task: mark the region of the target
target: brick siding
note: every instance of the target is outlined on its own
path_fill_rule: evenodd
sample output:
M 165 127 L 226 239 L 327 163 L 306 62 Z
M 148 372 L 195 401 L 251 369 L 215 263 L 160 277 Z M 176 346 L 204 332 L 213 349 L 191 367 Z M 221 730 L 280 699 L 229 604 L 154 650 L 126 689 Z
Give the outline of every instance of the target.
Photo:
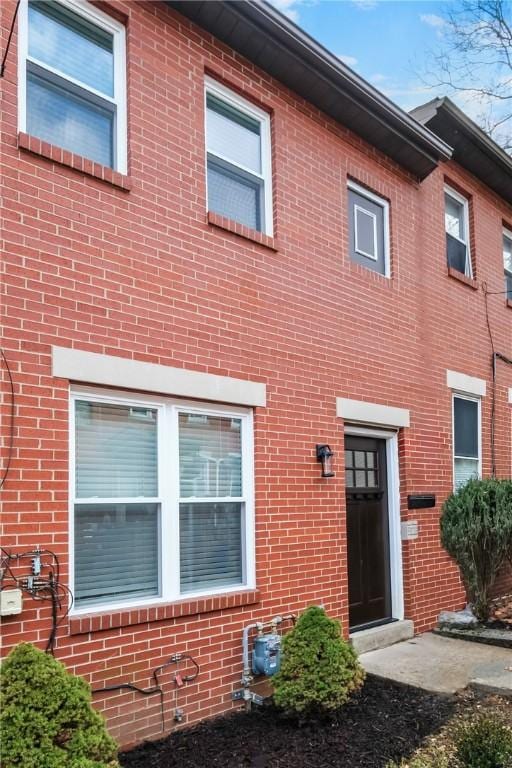
M 188 723 L 228 710 L 241 675 L 241 635 L 244 624 L 319 603 L 348 626 L 342 420 L 336 417 L 336 396 L 409 408 L 412 425 L 399 433 L 401 519 L 419 520 L 419 539 L 403 543 L 405 611 L 419 633 L 432 627 L 440 610 L 461 607 L 465 599 L 456 568 L 439 545 L 439 508 L 452 486 L 451 392 L 446 385 L 446 368 L 487 379 L 488 394 L 483 400 L 483 471 L 490 475 L 490 347 L 481 285 L 503 289 L 501 223 L 512 227 L 512 208 L 452 162 L 440 167 L 420 185 L 393 162 L 161 3 L 119 1 L 114 8 L 127 18 L 129 146 L 128 176 L 88 167 L 54 148 L 18 134 L 16 44 L 14 37 L 2 86 L 3 270 L 1 311 L 3 346 L 12 369 L 16 394 L 15 448 L 10 472 L 2 493 L 3 546 L 21 551 L 39 544 L 57 551 L 67 578 L 68 516 L 68 381 L 51 377 L 51 344 L 266 383 L 268 406 L 255 409 L 256 525 L 257 591 L 235 605 L 227 600 L 184 613 L 148 611 L 135 620 L 115 619 L 70 620 L 59 628 L 56 656 L 95 686 L 124 682 L 151 685 L 151 670 L 176 652 L 190 652 L 201 666 L 200 676 L 176 694 Z M 274 239 L 255 237 L 205 212 L 204 79 L 206 70 L 272 112 Z M 390 200 L 391 280 L 349 262 L 346 182 L 350 177 Z M 471 196 L 475 289 L 448 276 L 445 252 L 443 189 L 445 178 Z M 160 734 L 159 697 L 143 697 L 127 691 L 95 697 L 107 717 L 111 733 L 125 745 Z M 4 653 L 23 639 L 44 647 L 50 628 L 50 608 L 25 598 L 23 613 L 2 623 Z M 511 415 L 507 397 L 512 371 L 500 366 L 496 391 L 496 453 L 499 476 L 511 475 Z M 510 356 L 512 311 L 503 296 L 489 296 L 489 314 L 495 348 Z M 316 442 L 328 442 L 335 451 L 335 479 L 322 480 L 314 452 Z M 438 505 L 432 509 L 407 511 L 408 493 L 435 492 Z M 0 3 L 3 49 L 15 5 L 14 0 Z M 164 697 L 168 727 L 176 692 L 169 679 Z M 2 372 L 2 422 L 8 424 L 8 381 Z M 6 460 L 7 440 L 4 429 L 1 457 Z

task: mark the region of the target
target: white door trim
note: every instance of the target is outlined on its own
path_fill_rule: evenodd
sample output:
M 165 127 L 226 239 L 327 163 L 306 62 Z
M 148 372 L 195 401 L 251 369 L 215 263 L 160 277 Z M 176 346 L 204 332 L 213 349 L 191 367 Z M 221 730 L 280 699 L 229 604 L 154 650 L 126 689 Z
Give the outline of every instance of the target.
M 386 443 L 389 533 L 391 585 L 392 618 L 399 620 L 404 619 L 404 605 L 402 551 L 400 504 L 400 487 L 398 449 L 398 431 L 368 428 L 359 426 L 345 425 L 344 433 L 349 435 L 362 436 L 384 439 Z

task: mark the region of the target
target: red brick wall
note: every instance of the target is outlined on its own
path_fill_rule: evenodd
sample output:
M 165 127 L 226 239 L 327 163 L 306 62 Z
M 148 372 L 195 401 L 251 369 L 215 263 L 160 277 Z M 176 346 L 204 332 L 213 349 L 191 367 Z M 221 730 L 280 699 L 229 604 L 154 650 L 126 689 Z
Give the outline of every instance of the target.
M 502 569 L 498 575 L 498 577 L 494 585 L 493 591 L 494 597 L 501 597 L 507 595 L 512 594 L 512 567 L 508 562 Z
M 150 686 L 152 669 L 175 652 L 190 652 L 202 666 L 198 680 L 178 693 L 188 722 L 226 710 L 241 674 L 241 631 L 245 623 L 318 603 L 348 624 L 342 422 L 334 410 L 337 395 L 411 409 L 411 426 L 400 434 L 400 476 L 403 519 L 419 520 L 420 538 L 403 545 L 406 615 L 420 632 L 432 626 L 440 609 L 462 606 L 463 594 L 456 570 L 438 544 L 439 505 L 451 490 L 451 394 L 446 385 L 446 368 L 487 379 L 490 392 L 490 349 L 481 284 L 502 290 L 501 223 L 512 223 L 512 210 L 453 164 L 441 168 L 420 185 L 382 155 L 308 105 L 266 75 L 161 4 L 120 2 L 115 7 L 127 14 L 130 184 L 115 178 L 105 181 L 57 163 L 63 158 L 48 147 L 30 146 L 47 157 L 17 147 L 16 35 L 9 55 L 2 99 L 3 251 L 2 342 L 13 372 L 17 400 L 14 457 L 3 492 L 3 546 L 19 551 L 41 544 L 60 554 L 66 578 L 68 522 L 68 381 L 51 377 L 51 344 L 265 382 L 269 404 L 255 411 L 257 594 L 228 599 L 95 620 L 86 627 L 75 620 L 60 627 L 56 655 L 95 686 L 127 681 Z M 207 223 L 205 211 L 203 89 L 205 68 L 272 111 L 275 230 L 277 251 Z M 390 200 L 392 280 L 385 279 L 349 262 L 346 181 L 350 176 Z M 443 216 L 443 180 L 445 175 L 471 195 L 476 290 L 446 275 Z M 158 699 L 124 692 L 102 698 L 112 734 L 126 744 L 159 733 Z M 3 622 L 4 651 L 22 639 L 45 645 L 50 625 L 49 608 L 27 600 L 22 615 Z M 500 367 L 496 393 L 498 474 L 511 475 L 510 408 L 506 399 L 512 371 Z M 509 356 L 512 312 L 500 295 L 489 297 L 489 315 L 496 348 Z M 322 440 L 335 449 L 336 478 L 322 481 L 313 446 Z M 406 510 L 407 493 L 435 492 L 438 507 L 411 513 Z M 484 473 L 490 473 L 490 396 L 483 403 Z M 14 8 L 13 0 L 0 3 L 4 43 Z M 168 724 L 175 704 L 170 681 L 165 693 Z M 3 373 L 3 424 L 8 418 L 7 378 Z

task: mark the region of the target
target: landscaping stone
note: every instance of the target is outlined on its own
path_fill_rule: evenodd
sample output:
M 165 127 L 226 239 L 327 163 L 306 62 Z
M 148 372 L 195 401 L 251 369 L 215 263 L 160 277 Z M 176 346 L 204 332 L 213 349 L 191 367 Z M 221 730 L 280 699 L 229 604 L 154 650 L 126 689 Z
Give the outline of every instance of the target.
M 503 648 L 512 648 L 512 631 L 509 629 L 503 629 L 478 625 L 475 629 L 438 628 L 433 630 L 434 633 L 442 636 L 489 645 L 492 645 Z
M 478 625 L 478 620 L 468 604 L 466 608 L 460 611 L 445 611 L 441 612 L 438 619 L 439 628 L 457 629 L 462 629 L 460 630 L 476 628 Z

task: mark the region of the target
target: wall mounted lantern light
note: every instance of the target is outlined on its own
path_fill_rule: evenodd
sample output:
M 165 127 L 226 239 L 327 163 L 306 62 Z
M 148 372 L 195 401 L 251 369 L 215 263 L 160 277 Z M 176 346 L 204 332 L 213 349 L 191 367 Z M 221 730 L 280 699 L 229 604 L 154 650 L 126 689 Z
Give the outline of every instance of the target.
M 329 445 L 325 444 L 316 444 L 316 454 L 317 460 L 321 462 L 322 468 L 322 477 L 327 478 L 336 476 L 332 469 L 332 458 L 334 454 Z

